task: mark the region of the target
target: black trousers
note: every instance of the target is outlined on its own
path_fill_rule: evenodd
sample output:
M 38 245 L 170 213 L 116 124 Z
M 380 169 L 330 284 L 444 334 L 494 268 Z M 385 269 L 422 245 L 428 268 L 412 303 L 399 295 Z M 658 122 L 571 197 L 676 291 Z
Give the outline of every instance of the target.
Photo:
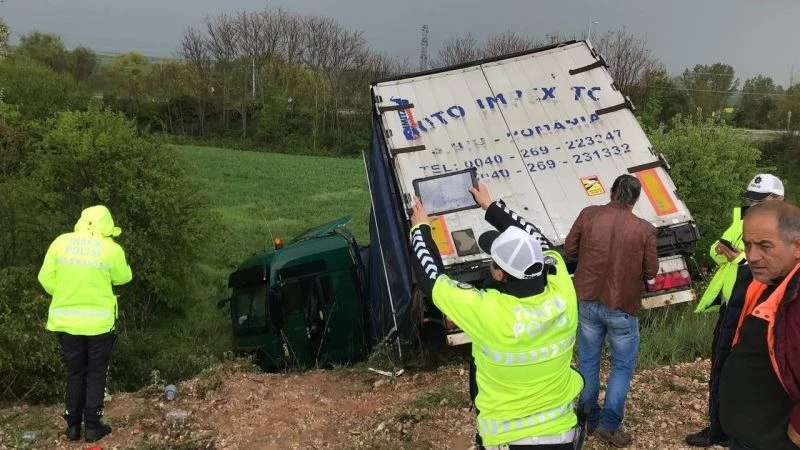
M 93 336 L 72 335 L 65 333 L 57 333 L 56 337 L 58 348 L 65 366 L 65 374 L 66 386 L 64 418 L 69 425 L 79 425 L 82 420 L 87 428 L 95 428 L 99 425 L 103 412 L 106 378 L 110 360 L 116 339 L 116 333 L 109 333 Z
M 722 368 L 730 352 L 730 344 L 724 346 L 722 341 L 727 340 L 725 336 L 722 336 L 726 313 L 727 305 L 721 305 L 719 312 L 719 316 L 713 334 L 711 364 L 711 371 L 709 381 L 709 403 L 708 407 L 710 423 L 709 437 L 713 440 L 720 441 L 727 439 L 726 433 L 723 431 L 720 420 L 719 401 L 719 385 Z

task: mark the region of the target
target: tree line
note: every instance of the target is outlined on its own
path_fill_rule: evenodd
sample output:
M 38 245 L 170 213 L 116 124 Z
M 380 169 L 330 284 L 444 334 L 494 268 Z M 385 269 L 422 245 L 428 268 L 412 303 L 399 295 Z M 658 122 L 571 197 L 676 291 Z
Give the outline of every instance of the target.
M 5 78 L 22 80 L 45 67 L 62 78 L 40 83 L 40 87 L 77 104 L 91 97 L 100 97 L 104 105 L 125 113 L 143 129 L 185 139 L 288 152 L 339 154 L 357 154 L 368 146 L 371 106 L 368 85 L 374 79 L 413 72 L 409 62 L 370 49 L 361 31 L 347 29 L 331 18 L 293 13 L 279 8 L 268 8 L 258 11 L 205 17 L 201 25 L 185 29 L 174 58 L 155 60 L 136 52 L 120 54 L 108 60 L 83 47 L 67 50 L 59 36 L 36 31 L 21 37 L 4 69 Z M 791 115 L 800 113 L 800 84 L 784 88 L 763 74 L 740 83 L 732 66 L 721 62 L 695 65 L 676 76 L 670 75 L 642 38 L 623 28 L 607 31 L 592 42 L 606 62 L 617 87 L 632 99 L 641 119 L 652 124 L 668 124 L 676 114 L 720 118 L 744 128 L 798 130 L 798 120 L 791 124 Z M 433 69 L 530 49 L 583 36 L 552 32 L 539 39 L 508 31 L 481 41 L 470 33 L 446 38 L 430 61 Z M 5 86 L 5 102 L 24 104 L 30 101 L 28 90 L 11 82 Z

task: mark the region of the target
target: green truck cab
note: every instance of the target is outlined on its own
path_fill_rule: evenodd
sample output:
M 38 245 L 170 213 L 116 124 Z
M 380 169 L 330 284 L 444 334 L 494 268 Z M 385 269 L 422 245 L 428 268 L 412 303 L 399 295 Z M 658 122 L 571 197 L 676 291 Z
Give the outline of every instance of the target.
M 368 308 L 364 288 L 364 266 L 354 236 L 345 226 L 351 219 L 346 216 L 306 231 L 285 245 L 276 239 L 274 249 L 253 256 L 241 263 L 229 278 L 228 286 L 232 291 L 231 296 L 217 303 L 219 308 L 229 305 L 232 324 L 234 352 L 241 355 L 252 355 L 264 370 L 303 369 L 313 367 L 328 367 L 363 359 L 369 348 Z

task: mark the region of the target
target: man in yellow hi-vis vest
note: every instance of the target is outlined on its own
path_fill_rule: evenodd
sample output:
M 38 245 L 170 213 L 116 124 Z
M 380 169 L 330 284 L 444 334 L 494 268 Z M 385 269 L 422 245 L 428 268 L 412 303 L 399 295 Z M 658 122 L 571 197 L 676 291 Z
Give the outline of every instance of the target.
M 485 232 L 478 240 L 480 248 L 491 255 L 490 273 L 495 283 L 490 288 L 478 289 L 469 284 L 453 280 L 445 274 L 440 255 L 431 235 L 430 220 L 419 198 L 415 202 L 412 219 L 411 242 L 414 256 L 412 260 L 418 285 L 440 310 L 456 323 L 472 340 L 472 354 L 475 360 L 478 391 L 475 404 L 478 411 L 477 428 L 485 449 L 507 449 L 572 450 L 575 442 L 582 438 L 572 402 L 584 386 L 581 375 L 570 366 L 577 327 L 578 314 L 576 294 L 562 257 L 550 248 L 549 242 L 537 228 L 514 213 L 501 201 L 492 202 L 486 186 L 480 183 L 477 188 L 469 188 L 477 203 L 486 210 L 485 219 L 498 230 Z
M 748 207 L 763 202 L 784 200 L 784 187 L 780 179 L 770 174 L 758 174 L 751 181 L 742 195 L 748 203 L 747 207 L 737 207 L 733 209 L 732 223 L 719 239 L 711 245 L 710 255 L 717 265 L 717 269 L 695 310 L 696 313 L 719 311 L 719 317 L 714 330 L 714 337 L 712 343 L 711 372 L 709 382 L 709 426 L 696 433 L 688 435 L 685 439 L 688 445 L 703 447 L 726 443 L 728 439 L 720 424 L 719 397 L 719 383 L 722 367 L 730 352 L 733 336 L 744 301 L 744 293 L 752 277 L 745 258 L 743 236 L 743 218 Z
M 65 365 L 66 379 L 65 410 L 63 416 L 67 423 L 66 435 L 71 441 L 80 439 L 82 421 L 85 427 L 85 442 L 94 442 L 111 432 L 111 427 L 102 422 L 106 376 L 116 337 L 114 331 L 117 315 L 117 300 L 111 286 L 125 284 L 133 278 L 123 250 L 113 239 L 121 233 L 121 229 L 115 226 L 111 214 L 105 206 L 97 205 L 83 211 L 72 232 L 60 235 L 50 245 L 37 278 L 45 290 L 52 297 L 46 328 L 55 333 L 59 350 Z

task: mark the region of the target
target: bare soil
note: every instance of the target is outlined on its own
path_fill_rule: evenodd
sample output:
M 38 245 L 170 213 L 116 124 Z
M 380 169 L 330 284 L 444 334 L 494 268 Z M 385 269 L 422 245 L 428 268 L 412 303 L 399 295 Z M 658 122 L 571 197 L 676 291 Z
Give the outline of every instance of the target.
M 196 378 L 178 384 L 178 398 L 169 402 L 164 399 L 162 386 L 151 386 L 137 392 L 114 395 L 106 404 L 106 419 L 114 428 L 112 433 L 100 442 L 102 449 L 466 449 L 472 448 L 474 432 L 474 414 L 469 405 L 466 362 L 452 361 L 433 370 L 408 369 L 400 376 L 388 377 L 370 371 L 363 364 L 352 368 L 284 374 L 258 373 L 241 366 L 219 365 Z M 624 427 L 633 436 L 632 449 L 670 449 L 689 448 L 683 442 L 684 436 L 705 426 L 709 361 L 704 360 L 638 372 L 633 380 Z M 90 444 L 69 442 L 61 434 L 64 424 L 60 417 L 61 405 L 47 406 L 14 406 L 0 410 L 0 448 L 88 449 Z M 590 438 L 584 448 L 593 449 L 606 448 L 604 444 Z

